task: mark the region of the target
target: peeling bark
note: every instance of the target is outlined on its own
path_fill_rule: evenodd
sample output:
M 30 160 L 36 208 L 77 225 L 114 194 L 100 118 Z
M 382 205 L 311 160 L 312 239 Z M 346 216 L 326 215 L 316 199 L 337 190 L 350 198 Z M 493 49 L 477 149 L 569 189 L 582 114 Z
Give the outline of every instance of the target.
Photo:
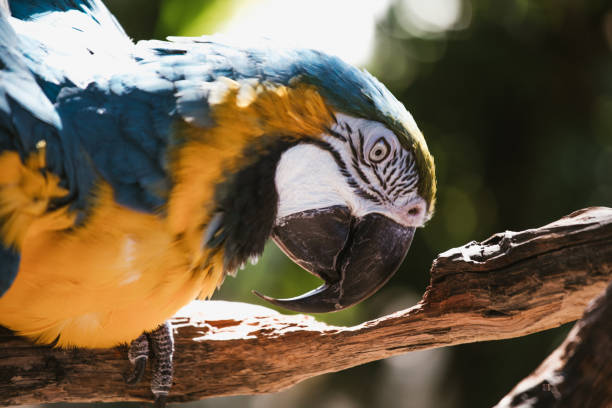
M 578 321 L 563 343 L 529 376 L 520 382 L 495 408 L 612 408 L 612 282 L 603 294 L 590 304 L 581 320 Z

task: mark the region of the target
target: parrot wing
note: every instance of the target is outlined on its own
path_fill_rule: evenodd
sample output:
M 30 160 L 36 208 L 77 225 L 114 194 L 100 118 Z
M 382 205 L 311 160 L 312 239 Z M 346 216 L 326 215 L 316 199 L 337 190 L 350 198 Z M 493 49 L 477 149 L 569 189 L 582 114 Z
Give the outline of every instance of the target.
M 27 57 L 25 63 L 49 101 L 53 103 L 61 122 L 57 141 L 47 143 L 47 169 L 61 178 L 63 186 L 70 191 L 65 200 L 81 219 L 86 216 L 92 192 L 99 180 L 110 184 L 117 202 L 140 211 L 153 212 L 163 205 L 168 186 L 165 159 L 167 143 L 171 133 L 172 114 L 175 108 L 173 84 L 163 78 L 155 71 L 144 69 L 133 56 L 134 44 L 104 5 L 99 0 L 61 0 L 38 2 L 15 0 L 10 2 L 12 24 L 22 42 L 17 50 Z
M 38 141 L 57 138 L 58 132 L 61 126 L 59 117 L 52 104 L 47 98 L 28 69 L 23 56 L 19 51 L 21 47 L 21 41 L 7 20 L 7 16 L 4 10 L 0 10 L 0 158 L 5 158 L 4 152 L 15 152 L 22 159 L 35 152 Z M 19 250 L 12 244 L 0 239 L 0 296 L 8 290 L 15 278 L 19 267 L 20 257 Z M 0 229 L 4 234 L 12 206 L 2 198 L 0 205 Z M 0 168 L 3 174 L 0 179 L 7 178 L 6 169 Z M 7 161 L 2 159 L 0 166 Z
M 32 218 L 66 206 L 75 216 L 75 223 L 85 222 L 97 185 L 102 181 L 111 186 L 116 201 L 139 211 L 154 212 L 164 204 L 170 182 L 166 167 L 166 158 L 176 107 L 175 89 L 172 82 L 165 79 L 156 70 L 142 69 L 132 52 L 134 44 L 102 3 L 96 0 L 35 2 L 24 0 L 10 1 L 10 16 L 6 8 L 0 8 L 0 297 L 9 289 L 17 274 L 20 261 L 20 244 Z M 40 208 L 41 197 L 47 205 L 38 212 L 29 211 L 34 207 Z

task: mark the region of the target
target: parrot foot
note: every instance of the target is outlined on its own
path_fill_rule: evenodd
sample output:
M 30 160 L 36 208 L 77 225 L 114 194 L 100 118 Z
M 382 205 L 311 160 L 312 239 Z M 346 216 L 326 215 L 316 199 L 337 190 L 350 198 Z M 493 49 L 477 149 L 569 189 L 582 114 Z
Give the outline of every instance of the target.
M 168 394 L 172 385 L 173 377 L 173 365 L 172 360 L 174 349 L 174 342 L 171 325 L 167 322 L 152 331 L 144 333 L 136 339 L 131 342 L 128 353 L 128 357 L 134 368 L 132 374 L 125 380 L 129 384 L 136 384 L 142 379 L 150 352 L 153 356 L 153 361 L 151 389 L 155 397 L 154 408 L 165 408 Z

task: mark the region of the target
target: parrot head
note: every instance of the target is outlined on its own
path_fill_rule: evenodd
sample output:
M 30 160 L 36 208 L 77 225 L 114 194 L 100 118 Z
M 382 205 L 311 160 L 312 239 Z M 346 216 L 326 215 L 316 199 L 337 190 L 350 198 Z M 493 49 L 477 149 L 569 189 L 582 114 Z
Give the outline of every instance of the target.
M 422 154 L 404 146 L 398 136 L 382 123 L 341 113 L 335 113 L 335 122 L 318 143 L 300 144 L 289 149 L 280 157 L 275 179 L 279 199 L 277 215 L 272 232 L 272 239 L 294 262 L 323 280 L 324 284 L 310 292 L 292 299 L 275 299 L 261 295 L 265 299 L 279 306 L 300 312 L 328 312 L 342 309 L 362 301 L 377 291 L 391 278 L 402 262 L 411 244 L 416 228 L 422 226 L 431 214 L 432 200 L 419 190 L 421 178 L 430 175 L 419 173 L 415 155 Z
M 231 273 L 248 259 L 259 256 L 269 237 L 297 264 L 324 282 L 319 288 L 292 299 L 277 299 L 254 292 L 267 301 L 290 310 L 315 313 L 341 310 L 365 299 L 382 287 L 396 272 L 407 253 L 417 228 L 422 226 L 433 214 L 436 188 L 434 163 L 423 137 L 411 115 L 382 84 L 367 72 L 319 52 L 307 50 L 283 54 L 279 52 L 249 51 L 248 62 L 258 68 L 241 70 L 234 62 L 231 80 L 224 80 L 220 91 L 217 81 L 206 90 L 212 121 L 202 124 L 223 133 L 207 139 L 242 141 L 240 153 L 231 162 L 215 192 L 215 204 L 204 234 L 204 243 L 210 248 L 222 248 L 225 273 Z

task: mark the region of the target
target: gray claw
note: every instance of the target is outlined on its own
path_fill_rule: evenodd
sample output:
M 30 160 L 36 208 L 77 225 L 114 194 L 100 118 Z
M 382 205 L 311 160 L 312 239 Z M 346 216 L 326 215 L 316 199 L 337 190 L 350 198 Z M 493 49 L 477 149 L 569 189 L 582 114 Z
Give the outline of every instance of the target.
M 147 336 L 144 332 L 136 339 L 131 342 L 128 353 L 128 357 L 134 368 L 131 376 L 126 379 L 126 383 L 130 385 L 138 383 L 143 377 L 149 353 L 149 341 Z
M 154 408 L 165 408 L 167 403 L 167 395 L 159 395 L 155 397 Z
M 145 356 L 136 360 L 134 364 L 134 368 L 132 373 L 129 377 L 124 380 L 128 385 L 132 385 L 136 384 L 141 381 L 145 371 L 147 359 Z
M 150 352 L 153 357 L 151 389 L 155 397 L 154 407 L 166 408 L 168 394 L 172 385 L 173 379 L 173 361 L 174 343 L 171 325 L 167 322 L 150 332 L 144 333 L 135 340 L 131 342 L 128 353 L 128 357 L 134 368 L 132 373 L 125 381 L 130 385 L 138 383 L 142 379 Z

